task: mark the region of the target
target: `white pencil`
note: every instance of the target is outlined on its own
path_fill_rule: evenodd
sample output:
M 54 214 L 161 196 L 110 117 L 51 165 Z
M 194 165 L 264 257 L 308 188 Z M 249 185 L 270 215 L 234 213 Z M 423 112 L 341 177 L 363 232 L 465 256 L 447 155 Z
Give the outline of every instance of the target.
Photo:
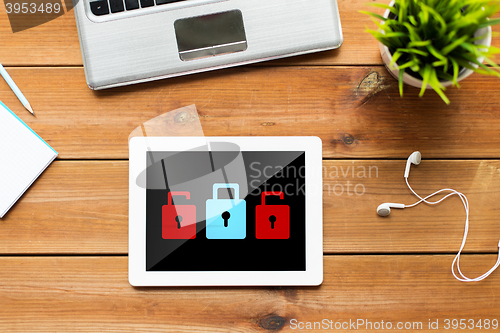
M 10 76 L 1 64 L 0 65 L 0 73 L 23 105 L 29 112 L 35 116 L 35 114 L 31 106 L 28 101 L 17 86 Z

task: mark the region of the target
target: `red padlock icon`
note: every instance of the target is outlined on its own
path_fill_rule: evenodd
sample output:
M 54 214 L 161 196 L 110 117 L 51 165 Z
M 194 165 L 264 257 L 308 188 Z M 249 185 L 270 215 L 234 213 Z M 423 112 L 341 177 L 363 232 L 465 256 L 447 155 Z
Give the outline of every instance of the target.
M 172 205 L 172 196 L 176 195 L 185 196 L 189 201 L 190 197 L 190 192 L 168 192 L 168 204 L 162 207 L 162 239 L 196 239 L 196 205 Z
M 266 196 L 274 195 L 279 196 L 282 201 L 284 198 L 283 192 L 263 192 L 261 195 L 261 205 L 256 205 L 256 239 L 288 239 L 290 236 L 290 207 L 287 205 L 266 205 L 265 202 Z

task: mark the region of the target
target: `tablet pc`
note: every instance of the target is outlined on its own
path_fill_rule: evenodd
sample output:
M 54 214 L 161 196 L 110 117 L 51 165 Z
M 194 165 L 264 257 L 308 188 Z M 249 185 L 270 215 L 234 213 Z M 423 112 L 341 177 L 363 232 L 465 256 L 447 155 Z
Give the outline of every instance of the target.
M 135 137 L 130 140 L 129 194 L 129 282 L 134 286 L 251 286 L 320 285 L 323 279 L 322 192 L 322 141 L 316 137 Z

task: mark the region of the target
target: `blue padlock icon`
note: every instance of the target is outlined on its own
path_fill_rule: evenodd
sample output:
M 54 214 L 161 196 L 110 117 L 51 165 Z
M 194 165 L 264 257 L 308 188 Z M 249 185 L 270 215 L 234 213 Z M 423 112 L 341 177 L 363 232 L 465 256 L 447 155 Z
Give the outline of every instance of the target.
M 207 239 L 245 239 L 246 235 L 246 201 L 243 199 L 239 199 L 239 184 L 233 183 L 215 183 L 213 186 L 213 199 L 208 199 L 206 202 L 206 235 Z M 230 199 L 218 199 L 218 190 L 222 188 L 234 189 L 234 198 Z

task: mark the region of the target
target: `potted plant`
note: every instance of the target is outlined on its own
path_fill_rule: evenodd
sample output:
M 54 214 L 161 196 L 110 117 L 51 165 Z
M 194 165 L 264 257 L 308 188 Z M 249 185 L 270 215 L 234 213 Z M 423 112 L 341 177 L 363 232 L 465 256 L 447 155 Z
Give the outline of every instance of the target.
M 500 19 L 490 19 L 494 14 L 500 11 L 500 0 L 393 0 L 389 5 L 377 3 L 369 4 L 386 9 L 386 13 L 382 16 L 372 12 L 360 11 L 371 16 L 380 30 L 367 29 L 379 42 L 382 57 L 387 68 L 392 75 L 399 80 L 400 95 L 403 96 L 403 82 L 421 89 L 419 96 L 423 96 L 425 89 L 434 89 L 446 103 L 450 103 L 444 92 L 447 86 L 459 86 L 459 81 L 467 77 L 474 72 L 500 77 L 497 64 L 489 58 L 492 54 L 500 53 L 500 49 L 491 46 L 491 25 L 500 23 Z M 484 65 L 484 60 L 489 66 Z

